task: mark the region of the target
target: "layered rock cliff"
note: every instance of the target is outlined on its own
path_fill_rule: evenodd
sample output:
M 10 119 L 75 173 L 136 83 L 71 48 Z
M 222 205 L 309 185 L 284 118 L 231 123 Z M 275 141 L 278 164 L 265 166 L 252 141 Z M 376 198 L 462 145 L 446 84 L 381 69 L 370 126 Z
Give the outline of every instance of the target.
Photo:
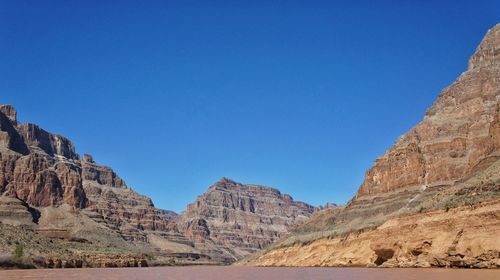
M 365 179 L 358 192 L 356 197 L 379 193 L 383 193 L 417 185 L 426 186 L 438 184 L 449 184 L 470 174 L 475 167 L 483 160 L 488 157 L 499 156 L 500 144 L 500 132 L 499 107 L 500 89 L 499 72 L 500 58 L 498 52 L 500 41 L 500 26 L 490 30 L 469 62 L 469 69 L 459 77 L 457 81 L 443 91 L 433 105 L 428 109 L 422 122 L 405 134 L 381 157 L 377 159 L 374 166 L 367 173 Z
M 16 245 L 25 245 L 28 256 L 41 266 L 51 267 L 110 266 L 145 266 L 150 261 L 166 264 L 179 261 L 191 264 L 212 264 L 229 263 L 251 254 L 250 263 L 258 265 L 339 266 L 419 266 L 500 267 L 500 164 L 500 63 L 499 59 L 500 25 L 496 25 L 486 36 L 470 60 L 468 69 L 449 87 L 442 92 L 419 124 L 399 139 L 369 170 L 358 192 L 346 206 L 329 205 L 323 209 L 316 209 L 272 188 L 238 183 L 224 177 L 212 186 L 180 215 L 156 208 L 150 199 L 133 191 L 111 168 L 97 164 L 90 155 L 79 156 L 70 140 L 62 136 L 48 132 L 36 125 L 17 122 L 17 111 L 11 105 L 0 105 L 0 253 L 10 253 Z
M 144 254 L 170 260 L 175 259 L 184 263 L 207 263 L 212 264 L 231 263 L 248 254 L 266 247 L 287 233 L 291 227 L 306 220 L 316 208 L 304 203 L 294 201 L 291 196 L 282 194 L 276 189 L 254 185 L 244 185 L 224 178 L 212 186 L 179 216 L 173 212 L 156 208 L 150 198 L 136 193 L 111 168 L 96 163 L 92 156 L 85 154 L 82 158 L 78 155 L 72 142 L 65 137 L 47 132 L 35 124 L 18 123 L 16 110 L 10 105 L 0 105 L 0 223 L 21 227 L 25 234 L 30 235 L 26 231 L 36 232 L 40 237 L 49 240 L 60 239 L 65 241 L 65 246 L 74 247 L 79 256 L 99 255 L 100 265 L 112 260 L 120 252 L 137 261 Z M 61 251 L 59 255 L 51 255 L 50 250 L 41 249 L 34 253 L 46 258 L 43 265 L 50 266 L 55 261 L 79 261 Z M 2 237 L 9 232 L 0 232 L 0 253 L 11 250 L 13 241 L 2 242 Z M 111 254 L 107 260 L 99 248 L 109 248 Z M 13 229 L 4 226 L 5 231 Z
M 489 30 L 469 62 L 468 69 L 453 84 L 444 90 L 426 113 L 422 121 L 399 139 L 385 154 L 376 160 L 374 165 L 366 174 L 365 179 L 355 197 L 342 209 L 327 210 L 315 216 L 268 252 L 254 258 L 251 263 L 259 265 L 311 265 L 340 266 L 346 265 L 377 266 L 447 266 L 470 267 L 500 267 L 500 224 L 498 204 L 500 191 L 500 24 Z
M 184 231 L 187 238 L 195 243 L 197 248 L 209 252 L 218 252 L 224 262 L 232 262 L 266 247 L 285 235 L 292 227 L 305 221 L 315 211 L 314 207 L 302 202 L 294 201 L 292 197 L 273 188 L 263 186 L 239 183 L 226 178 L 223 178 L 209 188 L 207 192 L 197 198 L 178 219 L 179 227 Z
M 150 198 L 141 195 L 128 188 L 126 184 L 111 168 L 97 164 L 90 155 L 84 155 L 82 159 L 76 152 L 73 143 L 65 137 L 47 132 L 35 124 L 17 122 L 17 111 L 10 105 L 0 105 L 0 222 L 29 229 L 49 239 L 79 240 L 91 244 L 90 248 L 108 248 L 125 249 L 130 254 L 156 254 L 162 256 L 184 257 L 208 260 L 211 257 L 201 255 L 177 228 L 176 216 L 171 212 L 155 208 Z M 7 249 L 2 246 L 0 250 Z
M 76 208 L 82 208 L 86 206 L 87 200 L 82 186 L 81 169 L 79 165 L 79 158 L 71 142 L 67 139 L 61 136 L 49 133 L 33 124 L 21 124 L 17 122 L 15 109 L 9 105 L 0 105 L 0 165 L 2 169 L 0 175 L 0 192 L 5 195 L 17 198 L 33 206 L 39 207 L 56 206 L 65 203 Z

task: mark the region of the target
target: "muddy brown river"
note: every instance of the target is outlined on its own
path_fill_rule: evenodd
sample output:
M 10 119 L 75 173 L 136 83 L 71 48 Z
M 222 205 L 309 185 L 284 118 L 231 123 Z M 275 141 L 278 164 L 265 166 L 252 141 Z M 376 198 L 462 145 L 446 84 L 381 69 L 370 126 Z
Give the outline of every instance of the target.
M 247 267 L 224 267 L 198 266 L 196 267 L 166 267 L 144 268 L 109 268 L 79 269 L 27 270 L 12 270 L 0 271 L 0 280 L 17 279 L 45 279 L 56 280 L 63 279 L 116 280 L 191 280 L 277 280 L 281 279 L 292 280 L 306 279 L 327 280 L 361 279 L 366 280 L 398 280 L 403 279 L 430 280 L 434 279 L 441 280 L 475 280 L 500 279 L 500 270 L 476 270 L 454 269 L 379 269 L 357 268 L 269 268 Z

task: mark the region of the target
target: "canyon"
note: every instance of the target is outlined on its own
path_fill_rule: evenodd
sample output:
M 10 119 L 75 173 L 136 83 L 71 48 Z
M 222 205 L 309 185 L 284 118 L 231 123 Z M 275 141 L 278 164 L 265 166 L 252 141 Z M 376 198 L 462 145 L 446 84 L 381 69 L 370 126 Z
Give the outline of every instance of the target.
M 228 264 L 265 247 L 282 237 L 291 227 L 306 220 L 316 209 L 308 204 L 294 201 L 292 197 L 270 187 L 242 184 L 224 178 L 217 182 L 181 215 L 169 211 L 156 208 L 150 198 L 139 194 L 129 187 L 111 168 L 98 164 L 91 155 L 85 154 L 80 157 L 71 141 L 63 136 L 47 132 L 35 124 L 18 122 L 16 109 L 10 105 L 0 105 L 0 223 L 0 255 L 8 256 L 17 244 L 23 244 L 28 259 L 39 267 L 76 267 L 143 266 L 147 263 L 168 264 Z
M 274 188 L 253 184 L 245 184 L 223 177 L 209 187 L 180 213 L 157 208 L 151 198 L 137 193 L 111 168 L 97 163 L 91 155 L 77 153 L 75 145 L 66 137 L 46 131 L 35 124 L 19 122 L 13 105 L 0 105 L 0 265 L 10 267 L 78 268 L 83 267 L 141 267 L 157 265 L 207 265 L 302 266 L 427 267 L 500 268 L 500 92 L 500 25 L 495 25 L 486 35 L 469 61 L 467 70 L 451 85 L 443 90 L 424 116 L 423 120 L 398 139 L 395 144 L 374 162 L 354 197 L 344 206 L 329 204 L 317 207 L 298 201 Z M 23 252 L 22 259 L 10 256 L 19 249 Z
M 365 178 L 358 191 L 344 208 L 328 210 L 317 214 L 296 229 L 284 240 L 242 262 L 262 266 L 330 266 L 405 267 L 455 267 L 494 268 L 500 267 L 500 211 L 499 207 L 500 197 L 500 24 L 488 31 L 469 61 L 467 70 L 451 85 L 443 90 L 435 102 L 426 112 L 423 120 L 400 138 L 387 152 L 376 160 L 373 167 L 366 172 Z

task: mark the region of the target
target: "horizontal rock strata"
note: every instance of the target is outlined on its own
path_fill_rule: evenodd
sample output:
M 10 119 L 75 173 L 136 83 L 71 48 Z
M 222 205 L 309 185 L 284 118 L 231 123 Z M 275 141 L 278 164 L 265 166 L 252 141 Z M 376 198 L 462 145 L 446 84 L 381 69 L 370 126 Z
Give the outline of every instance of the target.
M 470 60 L 468 69 L 450 86 L 443 91 L 425 115 L 422 121 L 399 139 L 385 154 L 376 160 L 374 165 L 366 174 L 365 179 L 355 197 L 343 209 L 328 209 L 319 213 L 294 231 L 290 237 L 275 245 L 273 250 L 266 252 L 253 263 L 260 265 L 311 265 L 416 266 L 498 267 L 500 246 L 497 238 L 500 234 L 498 223 L 498 201 L 500 197 L 500 77 L 500 24 L 489 31 Z
M 179 218 L 179 226 L 185 231 L 186 237 L 194 242 L 198 247 L 208 251 L 218 250 L 225 262 L 231 262 L 262 249 L 268 246 L 286 234 L 290 228 L 305 221 L 315 211 L 314 207 L 302 202 L 294 201 L 292 197 L 272 188 L 263 186 L 238 183 L 226 178 L 222 178 L 212 186 L 192 204 L 188 205 L 187 209 Z

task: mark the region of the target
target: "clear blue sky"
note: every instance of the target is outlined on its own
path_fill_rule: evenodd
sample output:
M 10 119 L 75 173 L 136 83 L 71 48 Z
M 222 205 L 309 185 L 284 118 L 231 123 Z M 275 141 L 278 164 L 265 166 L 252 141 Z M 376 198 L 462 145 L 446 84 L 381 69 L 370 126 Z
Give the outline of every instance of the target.
M 367 169 L 398 137 L 417 123 L 441 90 L 452 82 L 466 67 L 468 59 L 488 29 L 500 21 L 500 1 L 143 1 L 44 1 L 0 0 L 0 102 L 16 105 L 21 122 L 36 122 L 47 130 L 67 136 L 75 142 L 79 153 L 91 153 L 99 163 L 111 166 L 137 191 L 150 196 L 158 207 L 180 211 L 219 178 L 224 175 L 238 181 L 274 186 L 298 199 L 317 205 L 329 202 L 345 203 L 357 190 Z

